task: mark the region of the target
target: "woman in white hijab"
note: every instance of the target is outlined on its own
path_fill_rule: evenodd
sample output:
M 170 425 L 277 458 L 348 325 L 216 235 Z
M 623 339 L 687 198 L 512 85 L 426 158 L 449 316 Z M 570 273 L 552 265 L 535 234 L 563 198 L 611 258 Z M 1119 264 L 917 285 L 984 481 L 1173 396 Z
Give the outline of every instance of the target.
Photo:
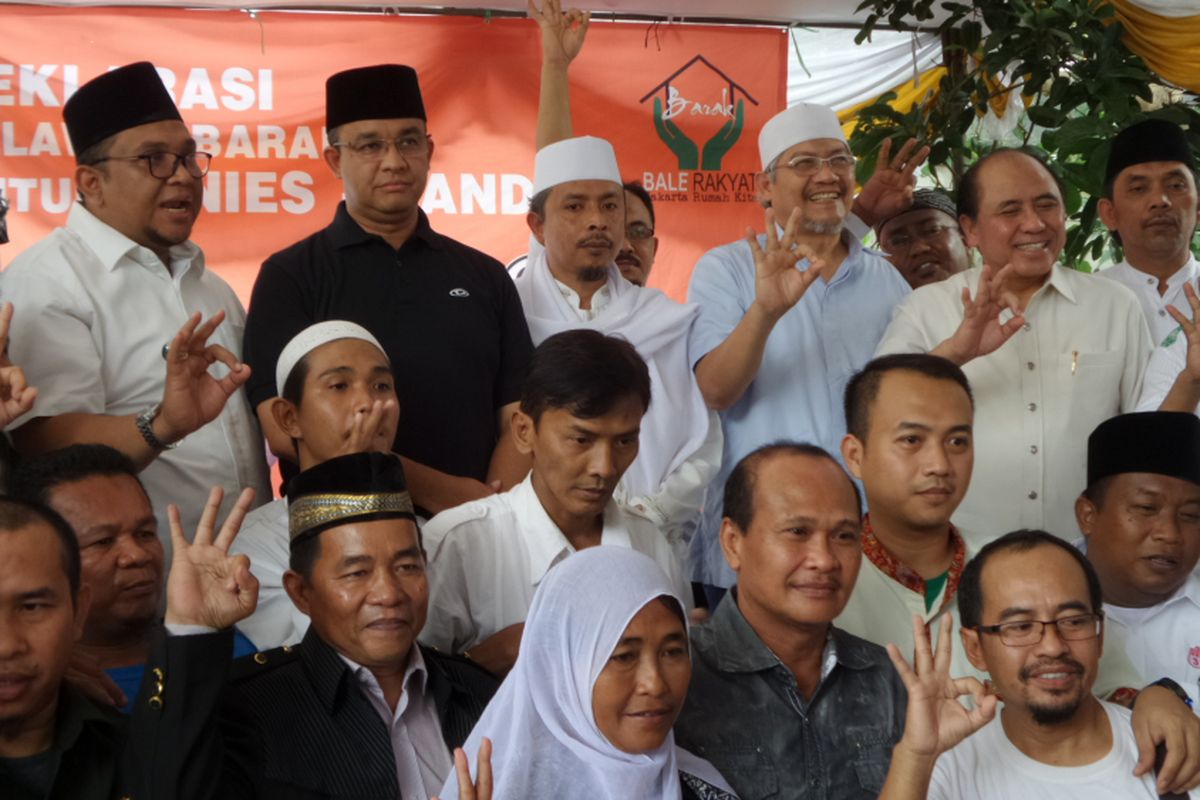
M 737 800 L 730 787 L 711 764 L 676 746 L 671 729 L 684 701 L 692 672 L 683 606 L 664 573 L 651 558 L 625 547 L 592 547 L 572 555 L 549 572 L 535 594 L 514 667 L 483 714 L 464 746 L 469 762 L 475 763 L 484 736 L 494 742 L 492 800 L 529 800 L 533 798 L 613 800 Z M 439 796 L 459 798 L 458 774 L 452 773 Z

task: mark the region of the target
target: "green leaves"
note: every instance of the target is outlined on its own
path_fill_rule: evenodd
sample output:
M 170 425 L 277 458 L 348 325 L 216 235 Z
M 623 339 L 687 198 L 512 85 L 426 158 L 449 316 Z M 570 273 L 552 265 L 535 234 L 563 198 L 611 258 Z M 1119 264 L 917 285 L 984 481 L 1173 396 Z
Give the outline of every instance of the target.
M 855 41 L 864 41 L 877 26 L 930 31 L 935 12 L 943 20 L 937 24 L 949 73 L 942 81 L 936 98 L 903 114 L 886 105 L 886 96 L 860 112 L 850 145 L 859 158 L 859 177 L 869 176 L 881 141 L 891 138 L 896 145 L 912 135 L 932 146 L 926 170 L 940 184 L 955 182 L 977 157 L 997 146 L 1028 144 L 1040 147 L 1069 185 L 1064 200 L 1071 217 L 1063 262 L 1088 271 L 1103 255 L 1111 240 L 1096 215 L 1111 138 L 1117 131 L 1147 116 L 1166 118 L 1190 129 L 1194 147 L 1200 152 L 1200 111 L 1181 98 L 1153 110 L 1145 110 L 1155 97 L 1154 87 L 1162 82 L 1122 41 L 1123 30 L 1107 0 L 991 0 L 974 4 L 952 0 L 864 0 L 857 9 L 869 13 Z M 1001 142 L 988 139 L 977 117 L 1000 92 L 1007 92 L 1009 104 L 1031 101 L 1018 128 Z

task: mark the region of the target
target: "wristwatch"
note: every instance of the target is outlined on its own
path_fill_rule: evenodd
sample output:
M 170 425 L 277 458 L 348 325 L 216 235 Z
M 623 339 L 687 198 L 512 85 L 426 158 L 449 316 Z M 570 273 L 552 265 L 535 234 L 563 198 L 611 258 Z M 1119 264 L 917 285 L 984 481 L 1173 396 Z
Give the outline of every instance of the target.
M 140 413 L 136 418 L 136 425 L 139 432 L 147 444 L 153 449 L 160 452 L 176 448 L 182 440 L 168 444 L 161 441 L 154 432 L 151 424 L 161 411 L 161 403 L 156 403 Z

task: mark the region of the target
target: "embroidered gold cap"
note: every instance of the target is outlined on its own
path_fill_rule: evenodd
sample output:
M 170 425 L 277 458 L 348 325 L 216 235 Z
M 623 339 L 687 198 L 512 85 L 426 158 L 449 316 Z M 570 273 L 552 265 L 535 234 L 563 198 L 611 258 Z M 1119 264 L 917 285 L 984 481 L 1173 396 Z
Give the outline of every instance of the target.
M 393 454 L 372 452 L 343 456 L 331 459 L 298 474 L 288 483 L 289 539 L 292 546 L 329 528 L 357 521 L 397 518 L 416 520 L 400 459 Z

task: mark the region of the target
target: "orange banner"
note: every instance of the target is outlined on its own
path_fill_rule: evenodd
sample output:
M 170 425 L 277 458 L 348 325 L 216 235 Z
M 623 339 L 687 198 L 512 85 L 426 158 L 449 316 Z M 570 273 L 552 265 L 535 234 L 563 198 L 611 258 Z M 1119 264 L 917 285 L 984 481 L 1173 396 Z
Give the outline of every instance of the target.
M 528 249 L 527 211 L 534 150 L 540 54 L 536 25 L 530 20 L 308 13 L 54 8 L 0 5 L 4 45 L 0 60 L 0 187 L 10 202 L 10 243 L 0 250 L 4 263 L 63 221 L 73 198 L 73 159 L 61 120 L 61 105 L 80 84 L 109 68 L 138 60 L 155 62 L 201 147 L 215 155 L 194 240 L 205 249 L 210 266 L 229 280 L 245 302 L 262 259 L 330 222 L 341 188 L 322 160 L 325 77 L 341 69 L 381 62 L 406 62 L 418 70 L 437 148 L 422 204 L 436 229 L 506 261 Z M 758 129 L 786 100 L 786 36 L 778 29 L 608 23 L 594 22 L 571 77 L 575 130 L 613 141 L 626 179 L 643 181 L 656 200 L 660 256 L 649 282 L 682 300 L 693 264 L 706 249 L 742 235 L 747 225 L 762 226 L 762 211 L 753 201 Z

